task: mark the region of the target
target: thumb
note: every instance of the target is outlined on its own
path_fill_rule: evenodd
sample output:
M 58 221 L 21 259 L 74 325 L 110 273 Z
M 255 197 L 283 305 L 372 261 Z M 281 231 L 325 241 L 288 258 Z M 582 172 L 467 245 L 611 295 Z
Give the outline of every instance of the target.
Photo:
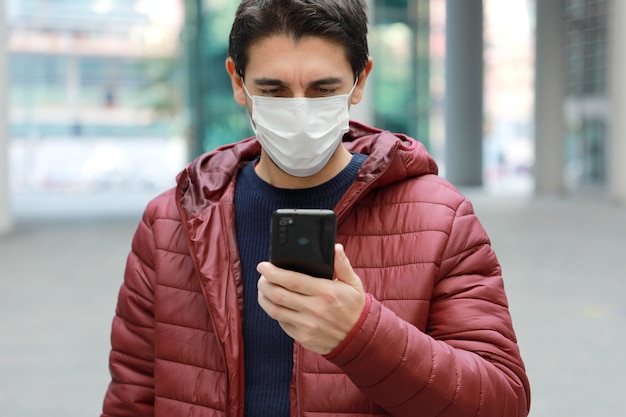
M 361 281 L 357 274 L 355 273 L 347 256 L 345 253 L 343 245 L 339 244 L 335 244 L 334 271 L 336 279 L 349 285 L 362 292 L 363 290 L 363 286 Z

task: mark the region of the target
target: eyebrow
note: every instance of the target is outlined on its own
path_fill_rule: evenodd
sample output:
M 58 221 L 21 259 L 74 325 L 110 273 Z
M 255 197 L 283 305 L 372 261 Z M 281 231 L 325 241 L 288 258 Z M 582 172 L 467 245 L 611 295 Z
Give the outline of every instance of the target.
M 309 83 L 309 87 L 324 85 L 339 84 L 343 82 L 343 79 L 338 77 L 328 77 L 326 78 L 320 79 Z
M 328 77 L 313 81 L 309 83 L 308 87 L 313 87 L 322 85 L 339 84 L 343 82 L 343 79 L 339 77 Z M 253 80 L 254 84 L 258 86 L 287 86 L 284 82 L 278 79 L 266 78 L 258 78 Z
M 263 78 L 253 79 L 254 84 L 258 86 L 283 86 L 284 84 L 281 80 L 277 79 Z

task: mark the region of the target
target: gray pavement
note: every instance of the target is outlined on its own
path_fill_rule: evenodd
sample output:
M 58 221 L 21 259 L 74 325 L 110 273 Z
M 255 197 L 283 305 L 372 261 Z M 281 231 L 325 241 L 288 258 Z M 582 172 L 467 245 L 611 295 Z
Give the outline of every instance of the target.
M 622 416 L 626 407 L 625 383 L 626 365 L 623 354 L 626 336 L 626 208 L 615 206 L 601 199 L 563 199 L 492 195 L 476 190 L 466 190 L 491 238 L 503 266 L 511 310 L 530 378 L 533 392 L 531 417 Z M 110 324 L 131 238 L 147 197 L 143 196 L 128 197 L 121 194 L 113 197 L 104 195 L 90 198 L 63 196 L 44 202 L 41 196 L 18 196 L 14 210 L 18 213 L 15 231 L 0 239 L 0 417 L 26 417 L 46 415 L 50 417 L 89 416 L 99 415 L 103 395 L 108 383 L 107 361 Z

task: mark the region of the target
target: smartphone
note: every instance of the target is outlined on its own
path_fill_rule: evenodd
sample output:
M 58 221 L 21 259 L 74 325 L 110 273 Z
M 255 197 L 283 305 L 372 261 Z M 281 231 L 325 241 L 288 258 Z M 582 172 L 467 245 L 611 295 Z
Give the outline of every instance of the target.
M 281 268 L 303 273 L 316 277 L 333 279 L 334 248 L 336 237 L 336 216 L 334 211 L 325 209 L 278 209 L 272 214 L 270 235 L 270 262 Z

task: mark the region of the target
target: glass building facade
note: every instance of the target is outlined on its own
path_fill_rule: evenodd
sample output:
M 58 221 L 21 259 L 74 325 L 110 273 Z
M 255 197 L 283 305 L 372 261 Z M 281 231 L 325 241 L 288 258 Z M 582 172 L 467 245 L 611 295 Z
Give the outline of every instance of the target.
M 607 90 L 608 68 L 608 0 L 566 0 L 564 3 L 566 71 L 566 148 L 566 175 L 570 188 L 589 185 L 604 185 L 606 180 L 609 109 Z
M 166 21 L 160 16 L 147 8 L 147 1 L 77 0 L 10 0 L 7 6 L 8 18 L 9 79 L 10 133 L 13 140 L 28 137 L 146 137 L 169 134 L 171 120 L 166 116 L 179 112 L 181 98 L 177 98 L 171 83 L 178 73 L 177 62 L 178 37 L 169 31 L 179 24 L 174 20 Z M 175 10 L 175 2 L 165 1 L 157 8 L 161 11 Z
M 9 0 L 6 6 L 8 79 L 7 84 L 10 184 L 12 190 L 21 192 L 58 191 L 88 191 L 111 187 L 136 189 L 148 185 L 159 189 L 170 185 L 185 159 L 186 144 L 182 141 L 184 97 L 179 88 L 182 72 L 179 35 L 183 19 L 183 10 L 179 0 L 163 0 L 156 3 L 151 0 Z
M 156 3 L 150 0 L 7 0 L 9 134 L 13 141 L 64 138 L 84 139 L 115 138 L 125 140 L 184 137 L 188 159 L 218 146 L 252 135 L 247 113 L 233 101 L 230 81 L 223 66 L 228 50 L 228 35 L 238 2 L 230 0 L 166 0 Z M 442 145 L 435 115 L 441 110 L 435 82 L 442 77 L 433 45 L 433 13 L 439 0 L 368 0 L 370 12 L 370 51 L 376 64 L 368 82 L 368 98 L 359 107 L 368 105 L 364 122 L 392 131 L 406 133 L 422 141 L 436 157 Z M 566 89 L 565 112 L 567 131 L 565 142 L 566 176 L 572 189 L 583 185 L 602 185 L 606 182 L 609 99 L 607 94 L 608 62 L 608 12 L 611 0 L 563 0 L 566 67 Z
M 94 171 L 93 165 L 113 165 L 114 173 L 103 171 L 98 177 L 115 178 L 123 169 L 130 178 L 143 163 L 140 155 L 158 146 L 155 141 L 176 137 L 183 141 L 187 159 L 253 134 L 246 111 L 235 103 L 224 63 L 228 53 L 228 37 L 238 2 L 230 0 L 169 0 L 156 3 L 150 0 L 9 0 L 7 21 L 9 54 L 9 125 L 14 184 L 24 187 L 81 182 L 81 173 Z M 375 69 L 369 80 L 367 107 L 365 122 L 392 131 L 406 133 L 428 144 L 430 112 L 430 50 L 430 0 L 368 0 L 370 19 L 370 51 L 375 61 Z M 116 152 L 126 163 L 92 162 L 111 157 L 92 154 L 102 140 L 115 140 Z M 47 160 L 37 178 L 32 178 L 31 162 L 42 158 Z M 61 165 L 58 154 L 75 154 L 74 162 Z M 144 140 L 143 151 L 131 149 L 138 140 Z M 58 149 L 51 154 L 45 147 Z
M 374 58 L 376 68 L 373 73 L 374 92 L 373 125 L 392 131 L 406 133 L 428 145 L 431 107 L 430 86 L 430 2 L 426 0 L 409 1 L 405 0 L 374 0 L 373 5 L 373 15 L 370 40 L 371 53 Z

